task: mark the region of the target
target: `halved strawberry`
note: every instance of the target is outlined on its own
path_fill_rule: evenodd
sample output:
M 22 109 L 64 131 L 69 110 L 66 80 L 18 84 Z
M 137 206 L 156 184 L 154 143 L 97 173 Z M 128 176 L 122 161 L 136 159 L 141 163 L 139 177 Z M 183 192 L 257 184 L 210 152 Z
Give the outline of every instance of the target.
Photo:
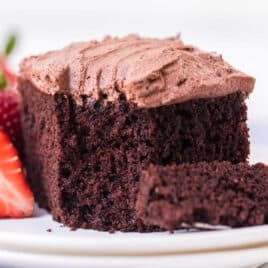
M 28 217 L 32 215 L 34 210 L 34 198 L 32 193 L 30 189 L 23 171 L 23 168 L 16 149 L 11 142 L 8 136 L 4 132 L 0 130 L 0 218 L 17 218 Z

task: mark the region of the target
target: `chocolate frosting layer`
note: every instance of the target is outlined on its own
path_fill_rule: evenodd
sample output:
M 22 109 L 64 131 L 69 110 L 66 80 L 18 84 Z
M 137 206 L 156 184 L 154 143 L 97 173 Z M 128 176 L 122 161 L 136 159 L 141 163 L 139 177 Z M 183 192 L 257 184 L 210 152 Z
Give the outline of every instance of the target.
M 140 107 L 156 107 L 198 98 L 210 98 L 222 96 L 238 91 L 243 91 L 249 94 L 254 89 L 255 79 L 235 69 L 223 60 L 221 56 L 214 53 L 206 53 L 194 47 L 185 45 L 179 37 L 164 39 L 141 38 L 135 35 L 130 35 L 124 38 L 114 38 L 108 37 L 99 42 L 95 41 L 73 44 L 61 50 L 27 58 L 21 63 L 21 78 L 32 81 L 41 91 L 51 94 L 62 92 L 73 95 L 80 102 L 82 94 L 97 99 L 101 98 L 107 101 L 117 101 L 121 93 L 125 95 L 128 101 L 136 103 Z

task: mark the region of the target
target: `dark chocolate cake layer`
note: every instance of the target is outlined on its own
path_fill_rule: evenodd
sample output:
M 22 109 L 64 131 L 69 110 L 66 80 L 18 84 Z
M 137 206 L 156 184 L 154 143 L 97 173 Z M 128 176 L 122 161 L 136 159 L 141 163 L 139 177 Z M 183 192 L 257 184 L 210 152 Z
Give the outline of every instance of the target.
M 146 224 L 153 224 L 171 230 L 173 230 L 180 227 L 182 223 L 192 224 L 198 222 L 206 223 L 214 225 L 227 225 L 233 227 L 260 225 L 267 223 L 268 211 L 268 167 L 263 164 L 250 165 L 246 163 L 241 163 L 233 165 L 229 162 L 219 162 L 215 161 L 210 163 L 203 162 L 195 164 L 188 164 L 174 165 L 163 167 L 151 165 L 146 171 L 143 171 L 140 186 L 140 190 L 137 201 L 136 207 L 138 215 Z
M 117 102 L 105 102 L 105 96 L 96 101 L 87 96 L 82 96 L 80 105 L 71 95 L 59 92 L 51 96 L 38 90 L 33 84 L 26 80 L 20 79 L 19 88 L 23 97 L 23 126 L 26 148 L 27 174 L 37 201 L 43 207 L 50 209 L 54 218 L 69 226 L 76 228 L 80 227 L 100 230 L 145 231 L 157 230 L 158 226 L 146 225 L 137 217 L 135 206 L 139 185 L 141 171 L 151 163 L 158 165 L 177 164 L 188 162 L 194 163 L 200 161 L 227 160 L 236 163 L 246 161 L 249 153 L 248 130 L 246 124 L 246 116 L 245 93 L 237 92 L 223 97 L 215 98 L 191 100 L 186 102 L 153 108 L 142 108 L 132 103 L 127 102 L 123 94 Z

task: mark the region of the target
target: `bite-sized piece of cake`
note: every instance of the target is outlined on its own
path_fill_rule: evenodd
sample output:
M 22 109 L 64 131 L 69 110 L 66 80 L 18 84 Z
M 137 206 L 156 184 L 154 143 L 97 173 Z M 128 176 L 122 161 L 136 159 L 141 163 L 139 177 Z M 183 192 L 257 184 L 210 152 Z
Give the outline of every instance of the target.
M 204 162 L 197 163 L 165 166 L 160 166 L 150 165 L 147 170 L 142 172 L 141 179 L 136 207 L 138 215 L 146 224 L 156 225 L 166 229 L 173 230 L 178 228 L 184 223 L 192 225 L 199 222 L 214 225 L 227 225 L 233 227 L 260 225 L 267 223 L 268 211 L 268 166 L 260 163 L 251 166 L 247 163 L 232 164 L 229 162 L 221 162 L 215 161 L 210 163 Z
M 162 165 L 176 163 L 221 160 L 226 160 L 236 163 L 246 161 L 249 153 L 248 130 L 246 123 L 247 117 L 245 99 L 253 89 L 255 79 L 236 70 L 224 61 L 221 56 L 204 52 L 186 45 L 178 38 L 160 40 L 129 36 L 124 38 L 107 38 L 100 42 L 77 43 L 58 51 L 51 52 L 24 60 L 21 65 L 19 88 L 23 98 L 23 125 L 27 159 L 27 173 L 39 205 L 52 211 L 54 218 L 71 227 L 93 228 L 101 230 L 144 231 L 154 230 L 158 227 L 144 225 L 137 217 L 135 207 L 141 171 L 151 163 Z

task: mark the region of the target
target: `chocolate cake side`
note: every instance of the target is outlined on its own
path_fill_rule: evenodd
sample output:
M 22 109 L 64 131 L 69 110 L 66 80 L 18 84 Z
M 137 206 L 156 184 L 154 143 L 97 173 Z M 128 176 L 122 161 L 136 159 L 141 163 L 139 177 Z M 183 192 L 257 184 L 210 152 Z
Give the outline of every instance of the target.
M 206 99 L 193 100 L 176 104 L 147 109 L 128 102 L 122 94 L 118 102 L 105 102 L 105 96 L 96 101 L 87 96 L 82 96 L 82 104 L 78 104 L 71 95 L 59 92 L 54 95 L 45 94 L 28 81 L 21 79 L 18 84 L 23 97 L 23 123 L 26 145 L 27 174 L 36 198 L 40 206 L 50 209 L 54 218 L 71 227 L 93 228 L 98 230 L 147 231 L 158 230 L 155 226 L 144 224 L 137 216 L 135 206 L 139 185 L 141 170 L 145 169 L 149 163 L 160 165 L 177 164 L 188 162 L 192 163 L 200 161 L 227 160 L 236 163 L 246 161 L 249 153 L 248 130 L 246 124 L 246 116 L 245 93 L 237 92 L 223 97 Z
M 153 224 L 171 230 L 179 228 L 182 223 L 193 224 L 198 222 L 216 225 L 226 225 L 234 227 L 257 225 L 261 225 L 267 223 L 268 209 L 268 167 L 263 164 L 258 164 L 251 166 L 246 163 L 241 163 L 233 165 L 229 162 L 219 162 L 215 161 L 210 163 L 202 162 L 195 164 L 188 164 L 174 165 L 163 167 L 151 165 L 142 175 L 136 207 L 138 215 L 146 224 Z

